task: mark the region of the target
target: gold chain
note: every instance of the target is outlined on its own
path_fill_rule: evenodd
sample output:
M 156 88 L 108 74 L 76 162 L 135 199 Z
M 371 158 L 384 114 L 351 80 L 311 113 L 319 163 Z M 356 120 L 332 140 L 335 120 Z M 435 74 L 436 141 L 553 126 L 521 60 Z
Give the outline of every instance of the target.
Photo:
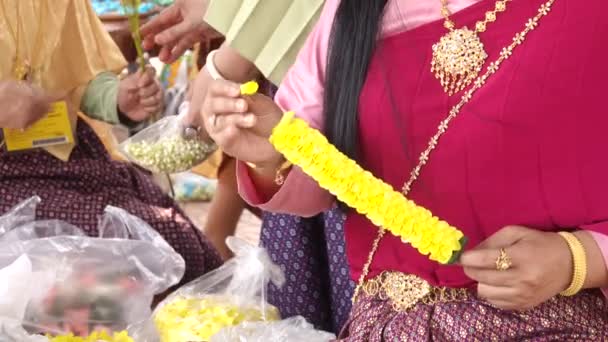
M 29 59 L 23 57 L 21 42 L 22 19 L 20 12 L 20 3 L 16 3 L 16 21 L 17 25 L 15 29 L 11 24 L 5 4 L 5 0 L 0 0 L 0 6 L 2 10 L 4 19 L 12 39 L 14 40 L 16 52 L 13 69 L 14 77 L 20 80 L 22 80 L 32 72 L 32 65 L 29 63 L 35 63 L 41 54 L 42 46 L 41 47 L 43 32 L 43 19 L 47 14 L 47 4 L 46 0 L 42 1 L 38 15 L 39 23 L 35 39 L 35 43 L 31 50 L 38 50 L 37 54 Z M 41 64 L 43 60 L 38 63 Z
M 417 166 L 411 171 L 409 180 L 403 185 L 402 192 L 406 197 L 408 195 L 414 182 L 417 180 L 423 167 L 427 164 L 430 155 L 437 145 L 441 136 L 446 132 L 451 121 L 459 114 L 462 107 L 470 101 L 476 91 L 484 85 L 488 78 L 497 72 L 504 61 L 510 58 L 515 48 L 523 43 L 528 34 L 536 28 L 540 20 L 549 13 L 555 0 L 548 0 L 546 3 L 542 4 L 538 11 L 537 15 L 527 21 L 524 30 L 515 35 L 512 43 L 502 49 L 497 60 L 489 64 L 485 73 L 476 79 L 474 86 L 464 93 L 460 102 L 451 109 L 448 116 L 439 124 L 437 133 L 431 138 L 425 151 L 421 153 Z M 386 229 L 380 228 L 377 236 L 373 242 L 371 250 L 364 265 L 355 290 L 354 292 L 353 301 L 356 301 L 358 295 L 369 273 L 369 270 L 376 252 L 382 239 L 386 233 Z
M 484 19 L 477 22 L 475 26 L 475 32 L 480 33 L 486 31 L 487 24 L 495 22 L 497 17 L 497 14 L 506 10 L 507 4 L 510 0 L 501 0 L 496 2 L 494 10 L 486 12 Z M 445 18 L 444 27 L 452 32 L 454 30 L 456 25 L 450 17 L 452 14 L 448 8 L 448 0 L 441 0 L 442 7 L 441 12 L 442 16 Z

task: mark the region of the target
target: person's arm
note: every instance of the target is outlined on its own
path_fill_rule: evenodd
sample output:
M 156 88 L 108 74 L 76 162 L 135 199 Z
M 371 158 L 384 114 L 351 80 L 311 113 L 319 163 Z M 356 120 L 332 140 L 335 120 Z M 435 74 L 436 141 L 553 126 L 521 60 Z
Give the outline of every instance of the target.
M 154 75 L 154 71 L 149 67 L 146 71 L 130 75 L 121 80 L 113 72 L 103 72 L 97 75 L 87 86 L 81 99 L 80 110 L 91 118 L 111 124 L 122 124 L 129 127 L 135 126 L 155 112 L 159 111 L 162 103 L 162 92 L 159 84 Z
M 226 42 L 242 56 L 253 63 L 265 78 L 276 84 L 280 84 L 285 74 L 293 64 L 298 54 L 315 25 L 322 11 L 324 0 L 308 0 L 304 1 L 288 0 L 279 1 L 269 0 L 235 1 L 211 0 L 209 6 L 206 18 L 207 23 L 217 31 L 226 37 Z
M 276 103 L 285 111 L 294 111 L 296 115 L 308 122 L 312 127 L 323 130 L 323 99 L 326 58 L 333 19 L 339 0 L 327 1 L 317 25 L 309 37 L 292 68 L 287 73 L 275 97 Z M 298 168 L 294 168 L 289 172 L 284 184 L 280 187 L 273 185 L 274 177 L 272 170 L 260 170 L 250 169 L 245 163 L 239 162 L 237 166 L 237 173 L 241 195 L 250 204 L 271 212 L 282 212 L 305 216 L 313 216 L 331 207 L 335 201 L 332 195 L 323 189 L 312 179 L 306 175 Z
M 100 74 L 88 84 L 81 101 L 80 110 L 88 116 L 97 120 L 112 124 L 116 124 L 120 123 L 117 104 L 117 99 L 119 84 L 119 79 L 113 72 L 104 72 Z
M 225 42 L 215 54 L 213 62 L 220 75 L 225 79 L 232 81 L 241 83 L 256 79 L 260 77 L 260 73 L 254 64 L 254 63 L 245 58 L 238 52 L 227 44 Z

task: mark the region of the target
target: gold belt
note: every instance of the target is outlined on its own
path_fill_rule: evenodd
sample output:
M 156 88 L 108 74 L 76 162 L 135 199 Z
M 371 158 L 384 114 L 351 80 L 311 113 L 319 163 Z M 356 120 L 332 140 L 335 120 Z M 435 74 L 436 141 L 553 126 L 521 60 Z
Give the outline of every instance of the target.
M 409 310 L 418 304 L 432 305 L 439 303 L 465 301 L 475 297 L 468 289 L 458 288 L 436 287 L 432 286 L 426 281 L 417 276 L 398 272 L 384 272 L 378 276 L 365 282 L 362 287 L 363 292 L 368 296 L 390 301 L 395 311 L 402 312 Z

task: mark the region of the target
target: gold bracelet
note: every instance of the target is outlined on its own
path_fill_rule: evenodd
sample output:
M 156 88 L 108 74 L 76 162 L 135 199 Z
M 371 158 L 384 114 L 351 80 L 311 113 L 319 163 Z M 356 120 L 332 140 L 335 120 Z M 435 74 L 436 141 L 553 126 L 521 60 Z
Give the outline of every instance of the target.
M 559 232 L 558 234 L 566 241 L 571 252 L 573 260 L 573 275 L 572 280 L 568 288 L 561 292 L 560 295 L 565 296 L 573 296 L 579 293 L 583 287 L 587 276 L 587 258 L 585 249 L 581 242 L 574 234 L 566 232 Z
M 283 185 L 286 179 L 285 175 L 284 177 L 284 172 L 290 169 L 293 165 L 292 163 L 288 161 L 284 161 L 278 169 L 276 170 L 274 182 L 278 185 L 281 186 Z M 252 169 L 258 169 L 259 167 L 253 163 L 251 163 L 247 162 L 246 165 Z

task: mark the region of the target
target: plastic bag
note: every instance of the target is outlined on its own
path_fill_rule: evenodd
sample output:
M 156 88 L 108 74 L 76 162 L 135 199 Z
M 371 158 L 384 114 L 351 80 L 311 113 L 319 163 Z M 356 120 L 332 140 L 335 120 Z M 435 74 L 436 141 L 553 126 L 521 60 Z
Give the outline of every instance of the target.
M 165 90 L 165 96 L 164 98 L 165 108 L 162 116 L 168 116 L 177 115 L 182 112 L 180 107 L 185 101 L 189 86 L 190 76 L 193 66 L 193 55 L 192 51 L 186 51 L 183 56 L 173 63 L 171 64 L 165 64 L 162 68 L 160 79 L 161 84 Z
M 188 172 L 177 174 L 172 176 L 174 199 L 181 202 L 188 201 L 210 201 L 214 194 L 217 186 L 217 180 L 210 180 L 202 176 Z
M 176 173 L 186 171 L 201 163 L 212 153 L 218 148 L 215 145 L 206 143 L 196 138 L 188 139 L 184 136 L 184 126 L 182 123 L 182 115 L 178 116 L 169 116 L 162 119 L 121 143 L 119 148 L 128 160 L 154 173 Z
M 110 333 L 124 330 L 131 324 L 149 319 L 153 297 L 179 282 L 185 272 L 185 261 L 155 230 L 142 220 L 118 208 L 108 206 L 98 225 L 99 237 L 88 237 L 79 229 L 67 223 L 55 220 L 35 221 L 35 205 L 41 200 L 34 198 L 21 204 L 0 218 L 0 271 L 9 274 L 3 281 L 9 285 L 1 288 L 10 293 L 10 300 L 0 302 L 0 341 L 11 341 L 11 336 L 24 336 L 42 334 L 60 335 L 71 333 L 80 336 L 89 336 L 92 332 L 104 330 Z M 20 286 L 19 292 L 15 293 L 14 286 Z M 18 309 L 10 311 L 10 307 Z
M 334 340 L 336 336 L 327 332 L 317 330 L 302 317 L 295 317 L 284 320 L 275 322 L 245 322 L 237 326 L 225 328 L 211 338 L 210 342 L 257 342 L 261 341 L 268 342 L 325 342 Z
M 270 280 L 279 287 L 285 282 L 284 275 L 280 268 L 271 261 L 266 251 L 262 248 L 251 245 L 244 241 L 231 237 L 227 241 L 228 246 L 235 253 L 235 257 L 216 270 L 184 286 L 165 300 L 155 311 L 153 319 L 160 337 L 160 342 L 191 342 L 208 341 L 215 334 L 223 328 L 236 325 L 246 321 L 274 321 L 279 319 L 278 310 L 266 302 L 266 288 Z M 141 342 L 145 339 L 136 339 Z

